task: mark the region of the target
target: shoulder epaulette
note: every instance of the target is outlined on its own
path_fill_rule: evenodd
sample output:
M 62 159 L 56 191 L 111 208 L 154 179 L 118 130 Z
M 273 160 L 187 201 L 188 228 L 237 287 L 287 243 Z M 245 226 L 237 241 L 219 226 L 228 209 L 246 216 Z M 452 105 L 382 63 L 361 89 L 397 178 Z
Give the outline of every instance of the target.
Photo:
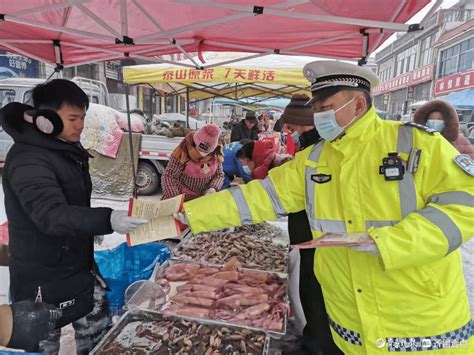
M 404 125 L 420 129 L 432 135 L 437 131 L 430 128 L 424 125 L 413 122 L 405 122 Z

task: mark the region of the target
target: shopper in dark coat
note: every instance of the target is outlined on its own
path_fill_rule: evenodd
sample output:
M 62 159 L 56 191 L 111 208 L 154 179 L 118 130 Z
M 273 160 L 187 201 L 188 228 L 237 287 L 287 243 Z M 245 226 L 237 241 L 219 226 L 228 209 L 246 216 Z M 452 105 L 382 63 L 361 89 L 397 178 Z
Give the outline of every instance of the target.
M 258 140 L 258 127 L 256 113 L 253 111 L 248 111 L 246 114 L 246 118 L 233 127 L 231 134 L 231 142 L 238 141 L 238 142 L 244 139 Z
M 342 354 L 334 342 L 331 334 L 328 317 L 326 311 L 321 286 L 314 273 L 314 263 L 315 249 L 300 249 L 300 270 L 299 291 L 301 303 L 306 320 L 306 325 L 303 331 L 303 349 L 305 353 L 314 354 Z M 311 99 L 305 95 L 295 94 L 281 116 L 283 122 L 292 134 L 292 138 L 300 151 L 318 142 L 321 138 L 314 126 L 313 113 L 313 108 L 306 103 Z M 297 244 L 313 239 L 306 211 L 288 214 L 288 230 L 291 244 Z
M 62 309 L 63 315 L 58 323 L 58 327 L 72 322 L 75 327 L 78 353 L 88 353 L 109 327 L 108 306 L 105 296 L 105 285 L 94 262 L 93 249 L 94 236 L 116 232 L 127 233 L 146 221 L 127 216 L 127 211 L 114 211 L 109 208 L 90 208 L 92 186 L 88 168 L 89 153 L 80 145 L 80 137 L 84 124 L 85 112 L 88 107 L 88 96 L 72 81 L 57 79 L 37 86 L 33 91 L 34 107 L 18 103 L 10 103 L 0 111 L 0 119 L 5 130 L 15 142 L 7 156 L 3 174 L 3 184 L 6 212 L 9 223 L 10 271 L 10 290 L 12 301 L 33 300 L 43 301 Z M 40 349 L 48 353 L 55 353 L 59 348 L 60 329 L 56 329 Z

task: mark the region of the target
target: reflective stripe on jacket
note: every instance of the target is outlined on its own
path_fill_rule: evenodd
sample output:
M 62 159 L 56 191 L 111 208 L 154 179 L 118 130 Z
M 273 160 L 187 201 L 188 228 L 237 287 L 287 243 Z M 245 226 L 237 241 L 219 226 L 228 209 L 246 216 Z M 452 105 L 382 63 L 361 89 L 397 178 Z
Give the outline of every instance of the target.
M 461 265 L 460 245 L 474 235 L 474 179 L 459 168 L 452 160 L 458 153 L 440 134 L 431 135 L 424 131 L 398 122 L 382 121 L 372 109 L 347 130 L 342 138 L 332 143 L 324 142 L 298 153 L 293 161 L 271 170 L 267 179 L 250 183 L 244 186 L 208 196 L 185 204 L 185 211 L 194 233 L 269 220 L 306 208 L 315 239 L 326 232 L 368 232 L 377 244 L 381 257 L 344 248 L 322 248 L 317 250 L 315 258 L 315 273 L 322 287 L 335 342 L 347 354 L 373 354 L 400 351 L 433 351 L 437 353 L 474 354 L 473 328 Z M 402 180 L 387 181 L 378 171 L 388 153 L 397 152 L 405 163 L 413 147 L 422 150 L 418 168 L 415 174 L 405 172 Z

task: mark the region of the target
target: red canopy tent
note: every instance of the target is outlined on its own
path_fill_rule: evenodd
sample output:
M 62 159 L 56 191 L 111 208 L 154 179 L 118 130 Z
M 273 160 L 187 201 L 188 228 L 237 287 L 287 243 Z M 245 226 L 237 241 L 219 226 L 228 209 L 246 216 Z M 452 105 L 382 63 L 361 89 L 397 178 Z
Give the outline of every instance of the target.
M 183 53 L 193 63 L 180 65 L 200 68 L 207 66 L 192 58 L 189 52 L 216 51 L 230 51 L 255 53 L 252 57 L 274 54 L 304 55 L 364 61 L 392 32 L 418 30 L 421 26 L 404 24 L 427 4 L 429 0 L 263 0 L 257 2 L 246 0 L 69 0 L 14 0 L 0 4 L 0 50 L 6 50 L 55 65 L 59 68 L 94 62 L 134 58 L 145 59 L 157 62 L 170 62 L 157 57 L 164 54 Z

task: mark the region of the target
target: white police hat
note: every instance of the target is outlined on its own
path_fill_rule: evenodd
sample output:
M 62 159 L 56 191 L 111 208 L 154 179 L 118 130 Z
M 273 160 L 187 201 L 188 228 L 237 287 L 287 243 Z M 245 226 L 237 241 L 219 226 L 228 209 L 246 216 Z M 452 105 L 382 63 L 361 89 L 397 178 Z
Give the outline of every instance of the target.
M 333 87 L 344 87 L 362 90 L 369 92 L 378 85 L 379 81 L 378 76 L 373 71 L 368 68 L 359 66 L 353 64 L 342 62 L 326 60 L 322 61 L 317 61 L 306 64 L 303 69 L 304 76 L 311 82 L 311 90 L 313 95 L 323 89 Z

